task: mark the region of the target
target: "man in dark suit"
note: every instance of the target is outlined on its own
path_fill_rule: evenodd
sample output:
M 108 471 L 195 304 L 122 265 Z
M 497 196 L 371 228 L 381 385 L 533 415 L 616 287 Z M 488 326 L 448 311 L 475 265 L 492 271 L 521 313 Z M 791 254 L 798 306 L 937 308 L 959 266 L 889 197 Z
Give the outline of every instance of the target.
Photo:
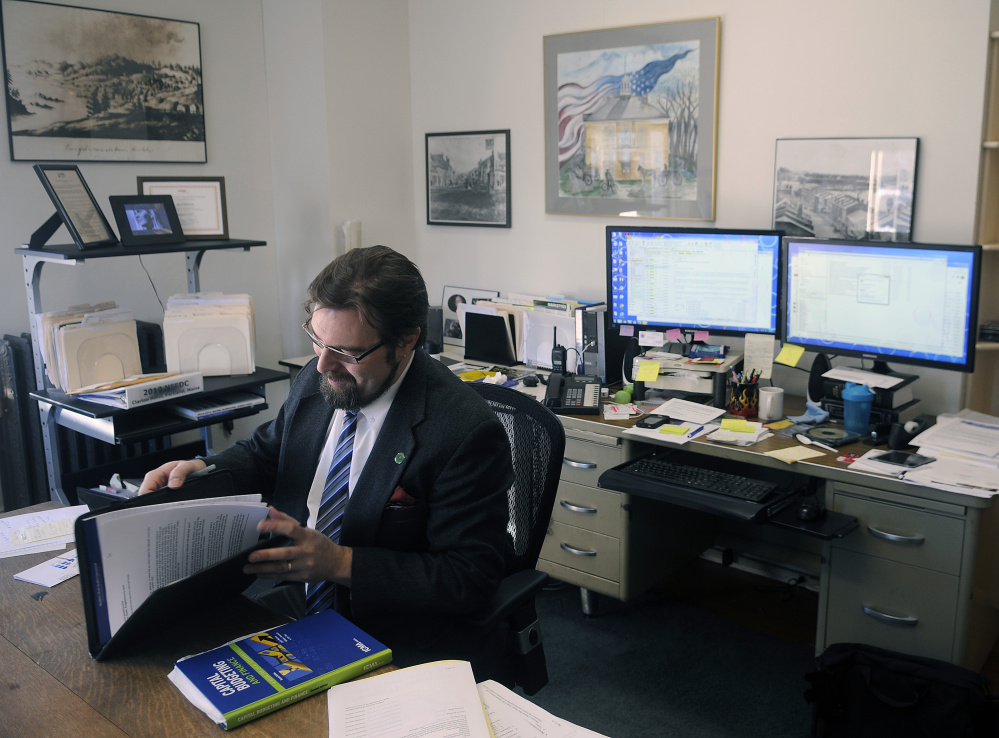
M 474 662 L 492 647 L 491 634 L 482 634 L 468 624 L 467 617 L 482 607 L 497 588 L 503 574 L 508 514 L 506 492 L 512 481 L 511 457 L 505 430 L 485 403 L 442 365 L 421 350 L 428 308 L 426 286 L 416 266 L 394 250 L 380 246 L 351 250 L 328 265 L 310 285 L 305 327 L 318 356 L 301 371 L 276 419 L 257 428 L 251 437 L 210 458 L 167 463 L 146 475 L 140 492 L 181 484 L 186 475 L 209 464 L 233 473 L 237 491 L 261 494 L 273 507 L 259 530 L 291 537 L 292 546 L 255 551 L 246 570 L 262 578 L 305 584 L 315 598 L 307 601 L 302 585 L 282 588 L 282 596 L 296 615 L 331 605 L 394 650 L 396 664 L 416 663 L 433 658 L 465 658 Z M 328 470 L 338 451 L 343 426 L 353 426 L 352 459 L 349 464 L 349 494 L 336 535 L 315 522 L 327 520 Z

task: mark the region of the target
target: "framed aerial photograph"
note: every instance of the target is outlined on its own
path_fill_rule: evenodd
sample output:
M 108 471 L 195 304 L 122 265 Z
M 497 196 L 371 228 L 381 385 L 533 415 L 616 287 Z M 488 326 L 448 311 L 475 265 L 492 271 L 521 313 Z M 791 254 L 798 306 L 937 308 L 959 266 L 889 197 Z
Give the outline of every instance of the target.
M 832 138 L 828 139 L 780 139 L 776 140 L 773 211 L 773 226 L 792 236 L 904 242 L 911 242 L 919 138 Z
M 511 228 L 510 134 L 508 130 L 499 130 L 450 133 L 426 133 L 426 167 L 427 223 L 431 225 L 475 226 Z
M 199 23 L 26 0 L 0 0 L 0 32 L 2 36 L 10 159 L 39 161 L 206 162 L 204 105 Z
M 168 195 L 172 198 L 187 240 L 223 239 L 229 238 L 224 177 L 137 177 L 138 195 Z
M 556 213 L 707 220 L 715 218 L 715 188 L 720 18 L 705 19 L 544 36 L 545 172 L 546 212 Z
M 480 300 L 488 300 L 499 296 L 499 292 L 487 290 L 449 286 L 444 286 L 442 296 L 443 342 L 447 344 L 462 346 L 465 344 L 463 329 L 459 308 L 460 304 L 474 304 Z

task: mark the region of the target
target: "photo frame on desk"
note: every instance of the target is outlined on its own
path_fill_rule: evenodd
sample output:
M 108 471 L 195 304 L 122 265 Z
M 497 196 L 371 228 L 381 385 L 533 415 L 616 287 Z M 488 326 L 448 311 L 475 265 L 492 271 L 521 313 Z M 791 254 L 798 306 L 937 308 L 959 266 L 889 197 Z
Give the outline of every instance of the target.
M 488 300 L 499 296 L 499 291 L 457 287 L 453 286 L 444 286 L 442 296 L 443 342 L 447 344 L 465 346 L 464 327 L 458 312 L 458 305 L 462 303 L 473 304 L 480 300 Z
M 189 177 L 137 177 L 137 190 L 140 195 L 171 195 L 187 240 L 228 239 L 229 235 L 224 177 L 198 176 Z
M 60 225 L 64 225 L 75 243 L 80 250 L 116 245 L 118 240 L 77 166 L 68 165 L 35 164 L 33 168 L 57 210 L 32 236 L 29 243 L 30 248 L 42 248 Z
M 111 206 L 123 246 L 142 246 L 146 245 L 183 243 L 186 239 L 171 196 L 167 195 L 119 195 L 110 197 Z

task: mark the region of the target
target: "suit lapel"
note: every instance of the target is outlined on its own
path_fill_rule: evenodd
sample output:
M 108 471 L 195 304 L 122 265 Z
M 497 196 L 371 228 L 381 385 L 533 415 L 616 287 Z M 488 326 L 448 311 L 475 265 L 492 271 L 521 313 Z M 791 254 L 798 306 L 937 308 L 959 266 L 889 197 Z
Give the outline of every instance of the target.
M 347 506 L 341 532 L 341 542 L 345 545 L 370 545 L 376 536 L 382 512 L 412 457 L 415 444 L 413 428 L 424 419 L 426 398 L 426 361 L 430 360 L 421 350 L 414 353 L 413 361 L 394 400 Z

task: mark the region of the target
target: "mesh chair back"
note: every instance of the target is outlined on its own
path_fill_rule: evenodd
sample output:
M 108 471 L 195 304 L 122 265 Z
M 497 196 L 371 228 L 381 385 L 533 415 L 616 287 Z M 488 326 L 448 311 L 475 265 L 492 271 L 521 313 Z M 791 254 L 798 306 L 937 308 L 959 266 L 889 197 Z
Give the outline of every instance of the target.
M 515 479 L 508 492 L 509 512 L 508 535 L 508 549 L 506 553 L 506 574 L 535 568 L 544 542 L 556 496 L 565 447 L 565 433 L 561 422 L 554 413 L 533 397 L 510 388 L 485 383 L 474 383 L 468 385 L 485 399 L 504 426 L 511 446 Z

